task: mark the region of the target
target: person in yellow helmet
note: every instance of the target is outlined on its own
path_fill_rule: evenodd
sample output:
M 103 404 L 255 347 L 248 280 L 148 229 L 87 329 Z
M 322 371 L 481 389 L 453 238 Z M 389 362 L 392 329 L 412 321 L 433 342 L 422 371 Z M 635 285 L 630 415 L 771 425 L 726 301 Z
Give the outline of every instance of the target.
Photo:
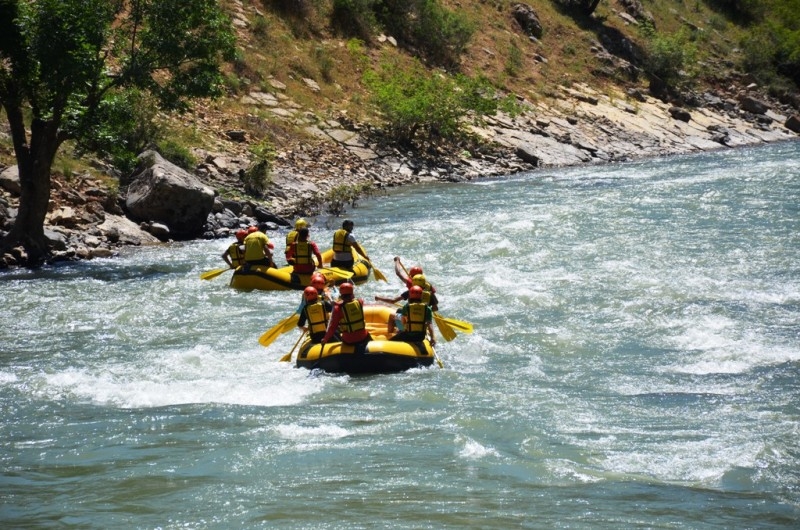
M 297 239 L 298 231 L 303 228 L 308 228 L 308 224 L 306 220 L 302 218 L 296 220 L 294 227 L 294 229 L 287 233 L 285 243 L 285 254 L 288 265 L 294 265 L 293 259 L 289 256 L 291 248 L 292 243 Z
M 311 275 L 318 266 L 322 266 L 323 259 L 316 243 L 309 239 L 309 229 L 304 227 L 299 229 L 296 240 L 292 243 L 289 251 L 287 254 L 287 261 L 293 264 L 293 269 L 291 277 L 293 283 L 301 283 L 301 275 Z
M 342 228 L 336 231 L 333 236 L 333 247 L 334 255 L 331 263 L 331 267 L 337 267 L 352 272 L 355 262 L 352 251 L 354 249 L 369 262 L 368 255 L 356 240 L 352 233 L 355 223 L 351 220 L 345 220 L 342 225 Z

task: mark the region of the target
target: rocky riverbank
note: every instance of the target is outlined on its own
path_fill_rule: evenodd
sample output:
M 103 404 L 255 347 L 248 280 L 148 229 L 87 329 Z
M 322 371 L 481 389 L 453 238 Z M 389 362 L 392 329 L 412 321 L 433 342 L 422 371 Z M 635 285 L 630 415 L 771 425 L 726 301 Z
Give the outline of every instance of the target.
M 741 147 L 797 139 L 800 132 L 800 117 L 793 107 L 760 97 L 755 87 L 693 94 L 691 107 L 677 107 L 640 91 L 613 94 L 598 92 L 585 85 L 564 86 L 559 97 L 536 102 L 521 101 L 524 112 L 516 116 L 497 115 L 471 130 L 483 142 L 459 147 L 452 152 L 408 153 L 381 142 L 374 130 L 344 119 L 319 122 L 286 98 L 276 99 L 256 91 L 246 96 L 248 104 L 262 107 L 302 128 L 316 141 L 298 142 L 279 153 L 262 200 L 224 198 L 242 189 L 242 176 L 251 162 L 246 147 L 248 140 L 239 130 L 220 130 L 217 151 L 195 151 L 200 162 L 191 174 L 160 160 L 156 169 L 149 165 L 124 183 L 117 194 L 92 177 L 55 175 L 46 231 L 55 251 L 53 261 L 110 257 L 124 246 L 154 244 L 175 239 L 230 237 L 238 227 L 269 221 L 276 230 L 298 217 L 350 210 L 359 197 L 393 187 L 428 181 L 462 181 L 554 167 L 627 161 L 635 159 Z M 15 167 L 0 168 L 0 229 L 7 232 L 15 216 L 20 187 Z M 13 267 L 25 261 L 24 250 L 16 249 L 0 258 L 0 267 Z M 136 200 L 132 200 L 131 185 L 139 179 L 147 179 L 149 188 L 138 189 Z M 171 179 L 168 192 L 163 191 L 165 174 Z

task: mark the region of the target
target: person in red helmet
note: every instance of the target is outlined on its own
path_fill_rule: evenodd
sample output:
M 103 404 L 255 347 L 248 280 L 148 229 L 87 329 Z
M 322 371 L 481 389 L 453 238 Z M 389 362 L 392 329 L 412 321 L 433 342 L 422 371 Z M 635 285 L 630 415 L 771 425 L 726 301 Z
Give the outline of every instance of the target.
M 410 289 L 413 284 L 413 277 L 420 274 L 423 274 L 423 270 L 421 266 L 417 265 L 413 266 L 406 271 L 406 270 L 399 257 L 394 257 L 395 271 L 396 275 L 406 284 L 406 287 Z M 436 289 L 430 284 L 430 292 L 434 295 L 436 293 Z
M 426 337 L 426 332 L 432 346 L 436 344 L 432 325 L 433 319 L 433 313 L 429 305 L 422 300 L 423 294 L 423 290 L 420 286 L 414 285 L 409 289 L 408 296 L 408 301 L 401 310 L 401 314 L 403 330 L 390 339 L 392 341 L 415 342 L 422 342 Z
M 367 330 L 363 309 L 364 303 L 363 299 L 357 299 L 354 295 L 354 287 L 352 283 L 346 282 L 339 285 L 339 292 L 341 299 L 334 305 L 327 331 L 321 342 L 323 346 L 332 339 L 338 330 L 343 343 L 356 346 L 356 352 L 364 353 L 368 342 L 373 339 Z
M 327 281 L 324 275 L 318 272 L 312 273 L 310 284 L 306 289 L 309 287 L 313 287 L 317 292 L 320 299 L 327 303 L 332 307 L 333 301 L 331 294 L 327 286 Z M 296 313 L 301 314 L 306 303 L 305 290 L 304 293 L 301 297 L 301 301 Z
M 244 240 L 247 234 L 247 230 L 241 229 L 236 232 L 236 241 L 232 243 L 222 254 L 222 258 L 230 268 L 235 269 L 244 263 L 244 245 L 243 247 Z
M 413 277 L 411 286 L 405 291 L 393 298 L 384 297 L 376 295 L 375 300 L 391 304 L 395 304 L 402 300 L 408 301 L 410 298 L 410 290 L 416 285 L 422 289 L 422 300 L 434 311 L 438 311 L 438 299 L 435 293 L 431 291 L 434 289 L 426 280 L 425 276 L 420 273 Z M 394 318 L 388 323 L 388 330 L 389 334 L 394 333 L 396 329 L 402 331 L 405 329 L 402 321 L 402 308 L 398 308 Z
M 303 293 L 305 304 L 302 309 L 298 322 L 298 327 L 304 331 L 309 333 L 309 337 L 312 343 L 320 343 L 325 336 L 327 331 L 329 319 L 332 308 L 332 304 L 321 297 L 316 288 L 312 286 L 307 286 Z
M 246 269 L 254 265 L 265 265 L 268 267 L 274 267 L 271 248 L 275 247 L 270 242 L 266 234 L 268 228 L 268 224 L 263 224 L 254 231 L 248 230 L 248 235 L 244 238 L 245 265 Z

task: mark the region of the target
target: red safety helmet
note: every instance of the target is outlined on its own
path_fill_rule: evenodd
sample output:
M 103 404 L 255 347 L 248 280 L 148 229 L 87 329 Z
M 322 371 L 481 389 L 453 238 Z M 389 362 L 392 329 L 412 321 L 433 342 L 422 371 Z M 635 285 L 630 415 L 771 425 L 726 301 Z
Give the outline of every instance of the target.
M 325 278 L 322 274 L 318 273 L 314 273 L 311 278 L 311 284 L 314 288 L 318 289 L 322 289 L 326 286 L 326 282 Z
M 422 298 L 423 290 L 420 286 L 414 285 L 409 290 L 409 300 L 421 300 Z
M 251 226 L 247 229 L 247 233 L 249 234 L 258 231 L 258 227 L 256 226 Z
M 247 231 L 245 229 L 241 229 L 236 232 L 236 237 L 239 242 L 242 242 L 247 235 Z
M 307 302 L 313 302 L 317 300 L 318 296 L 317 290 L 312 286 L 309 286 L 304 289 L 304 297 Z
M 339 293 L 342 295 L 353 295 L 354 290 L 353 285 L 352 283 L 347 282 L 343 283 L 339 286 Z
M 419 266 L 412 266 L 409 271 L 408 275 L 412 278 L 417 275 L 423 273 L 423 269 Z

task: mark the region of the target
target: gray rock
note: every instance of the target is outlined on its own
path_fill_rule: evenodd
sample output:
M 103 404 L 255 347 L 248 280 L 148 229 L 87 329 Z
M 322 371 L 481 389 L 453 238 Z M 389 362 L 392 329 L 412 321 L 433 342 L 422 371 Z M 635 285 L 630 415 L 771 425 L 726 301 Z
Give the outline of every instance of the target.
M 6 168 L 0 173 L 0 187 L 17 196 L 21 194 L 21 188 L 19 176 L 18 166 L 14 165 Z
M 786 128 L 800 135 L 800 115 L 794 115 L 789 117 L 784 124 Z
M 167 161 L 155 152 L 149 151 L 140 155 L 140 160 L 149 162 L 149 164 L 140 164 L 139 172 L 133 178 L 127 190 L 126 206 L 130 214 L 137 220 L 147 222 L 157 222 L 165 224 L 174 238 L 183 239 L 194 237 L 202 232 L 206 220 L 213 207 L 215 193 L 213 189 L 204 185 L 195 177 L 179 167 Z

